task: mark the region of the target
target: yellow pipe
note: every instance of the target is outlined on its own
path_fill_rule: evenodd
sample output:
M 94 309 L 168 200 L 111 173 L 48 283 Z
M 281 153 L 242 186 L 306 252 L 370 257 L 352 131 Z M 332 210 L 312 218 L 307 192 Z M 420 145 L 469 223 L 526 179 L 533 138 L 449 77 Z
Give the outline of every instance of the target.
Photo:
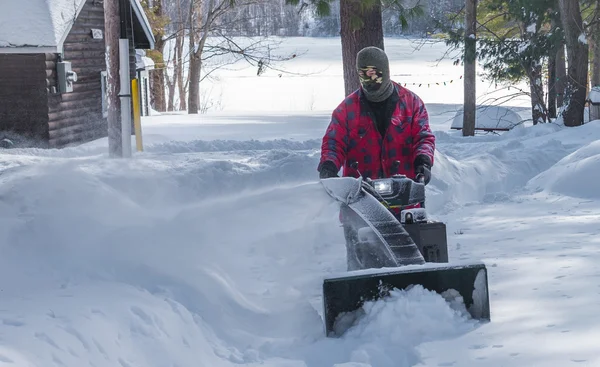
M 136 139 L 136 143 L 137 151 L 143 151 L 142 137 L 141 124 L 140 100 L 139 96 L 138 79 L 132 79 L 131 83 L 132 83 L 131 89 L 132 97 L 133 108 L 134 126 Z

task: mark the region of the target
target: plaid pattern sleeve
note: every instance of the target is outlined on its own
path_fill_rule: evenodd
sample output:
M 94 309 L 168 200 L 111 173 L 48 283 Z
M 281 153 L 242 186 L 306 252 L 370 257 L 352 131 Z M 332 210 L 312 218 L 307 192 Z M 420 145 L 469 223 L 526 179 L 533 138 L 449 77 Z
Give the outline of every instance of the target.
M 418 96 L 414 95 L 413 106 L 413 123 L 412 134 L 414 147 L 413 145 L 414 156 L 424 155 L 430 158 L 432 166 L 434 162 L 435 144 L 435 136 L 430 129 L 428 112 L 422 100 Z
M 321 152 L 321 156 L 319 166 L 325 161 L 329 160 L 335 164 L 337 169 L 339 170 L 343 164 L 346 158 L 347 144 L 348 136 L 346 116 L 346 110 L 343 103 L 333 111 L 330 122 L 322 139 Z

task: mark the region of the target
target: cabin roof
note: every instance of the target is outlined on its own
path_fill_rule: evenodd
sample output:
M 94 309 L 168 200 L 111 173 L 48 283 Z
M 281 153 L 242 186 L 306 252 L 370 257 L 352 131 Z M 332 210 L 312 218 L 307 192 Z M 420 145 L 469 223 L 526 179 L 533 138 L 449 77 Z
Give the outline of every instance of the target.
M 0 53 L 62 53 L 62 46 L 77 17 L 85 4 L 86 0 L 2 0 L 0 15 Z M 149 22 L 144 12 L 139 0 L 127 0 L 132 7 L 134 34 L 137 47 L 154 48 L 154 39 Z

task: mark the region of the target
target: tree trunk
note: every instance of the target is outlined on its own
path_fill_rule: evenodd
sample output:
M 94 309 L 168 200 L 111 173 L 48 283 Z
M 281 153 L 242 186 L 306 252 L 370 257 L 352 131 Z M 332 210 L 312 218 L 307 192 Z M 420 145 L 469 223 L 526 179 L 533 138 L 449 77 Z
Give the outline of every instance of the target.
M 183 111 L 187 110 L 186 95 L 186 90 L 185 86 L 183 82 L 183 49 L 185 33 L 186 28 L 181 5 L 181 0 L 177 0 L 177 8 L 179 21 L 178 32 L 176 39 L 175 65 L 174 74 L 175 72 L 178 87 L 179 101 L 179 110 Z
M 167 55 L 167 62 L 164 63 L 165 69 L 162 75 L 163 75 L 165 85 L 167 88 L 167 97 L 166 99 L 167 111 L 175 111 L 175 90 L 177 79 L 175 76 L 171 77 L 168 75 L 166 67 L 168 63 L 173 62 L 175 70 L 177 66 L 175 59 L 175 55 L 174 57 L 170 51 Z M 177 46 L 174 47 L 177 48 Z
M 561 109 L 564 105 L 564 100 L 565 90 L 567 78 L 566 65 L 565 48 L 565 44 L 561 42 L 557 51 L 556 58 L 556 81 L 555 85 L 556 91 L 556 101 L 558 109 Z
M 466 0 L 465 15 L 465 40 L 464 63 L 464 102 L 462 136 L 474 136 L 476 123 L 476 12 L 477 0 Z
M 567 86 L 565 92 L 565 99 L 566 107 L 562 114 L 565 126 L 578 126 L 583 124 L 585 102 L 587 91 L 588 65 L 588 57 L 589 53 L 588 46 L 580 41 L 583 27 L 582 17 L 578 0 L 560 0 L 559 2 L 561 17 L 565 33 L 565 37 L 567 49 L 568 73 Z
M 162 112 L 166 111 L 165 79 L 164 74 L 165 71 L 162 66 L 150 71 L 151 77 L 151 103 L 153 107 L 156 111 Z M 162 65 L 164 65 L 164 59 L 160 58 L 161 59 L 153 59 L 156 64 L 161 65 L 156 60 L 163 60 Z
M 165 64 L 163 52 L 164 52 L 165 43 L 162 36 L 162 32 L 158 32 L 154 31 L 155 43 L 155 48 L 146 54 L 154 61 L 156 68 L 150 72 L 151 82 L 151 93 L 150 100 L 151 104 L 156 111 L 162 112 L 166 111 L 165 76 Z M 154 10 L 154 15 L 157 17 L 161 17 L 164 15 L 164 11 L 161 0 L 153 2 Z
M 529 66 L 529 80 L 531 97 L 532 115 L 533 124 L 544 123 L 546 122 L 546 110 L 544 100 L 544 95 L 542 79 L 542 67 L 540 63 L 536 63 Z
M 118 96 L 120 90 L 119 57 L 120 19 L 119 4 L 119 0 L 104 0 L 105 28 L 104 33 L 106 52 L 107 88 L 108 116 L 107 120 L 108 124 L 108 140 L 109 156 L 114 157 L 122 157 L 123 155 L 121 123 L 120 118 L 120 100 Z
M 176 78 L 174 75 L 171 79 L 165 69 L 165 71 L 163 74 L 168 93 L 167 96 L 167 111 L 174 111 L 175 90 L 176 86 Z M 167 57 L 168 62 L 174 60 L 174 56 L 170 55 L 170 51 Z M 174 65 L 176 63 L 173 61 Z
M 558 56 L 558 48 L 565 46 L 560 44 L 557 48 L 550 50 L 549 54 L 548 63 L 548 78 L 547 82 L 548 88 L 548 99 L 547 103 L 548 111 L 548 118 L 557 118 L 557 78 Z M 560 20 L 553 17 L 551 21 L 551 29 L 556 29 L 559 27 L 561 27 Z M 554 11 L 552 12 L 557 12 L 557 4 L 555 1 L 554 7 L 549 10 Z M 564 68 L 564 62 L 563 65 Z
M 188 105 L 188 114 L 198 114 L 200 110 L 200 92 L 199 87 L 202 62 L 202 54 L 208 34 L 214 20 L 214 16 L 213 12 L 215 0 L 210 0 L 208 6 L 207 14 L 205 22 L 202 27 L 198 27 L 201 22 L 203 17 L 201 3 L 192 1 L 190 3 L 189 23 L 190 27 L 189 36 L 189 43 L 190 47 L 196 50 L 189 53 L 189 80 Z
M 557 53 L 554 53 L 550 55 L 548 62 L 548 116 L 550 118 L 557 118 L 556 105 L 557 96 L 556 85 L 556 81 Z
M 177 82 L 178 87 L 179 101 L 179 110 L 187 110 L 186 95 L 186 90 L 185 85 L 183 79 L 183 59 L 182 55 L 183 51 L 183 43 L 184 39 L 183 34 L 184 30 L 182 28 L 181 33 L 182 34 L 177 36 L 177 45 L 175 59 L 176 65 L 174 71 Z
M 177 82 L 177 78 L 175 74 L 171 78 L 165 68 L 164 76 L 165 80 L 165 84 L 167 88 L 167 111 L 175 111 L 175 89 Z M 172 62 L 175 73 L 177 70 L 177 61 L 175 61 L 175 56 L 170 51 L 167 56 L 167 63 Z M 177 53 L 177 46 L 176 44 L 174 53 Z
M 596 23 L 591 29 L 589 39 L 590 51 L 592 54 L 592 64 L 590 84 L 591 87 L 600 86 L 600 23 Z M 595 21 L 600 22 L 600 19 L 594 19 Z M 596 7 L 600 7 L 600 3 L 598 3 Z
M 356 66 L 356 54 L 363 48 L 369 46 L 374 46 L 384 49 L 382 17 L 382 11 L 380 2 L 379 2 L 365 10 L 361 0 L 340 0 L 340 28 L 345 95 L 349 95 L 360 87 Z
M 195 53 L 191 53 L 189 61 L 189 79 L 188 108 L 188 114 L 198 114 L 200 109 L 199 90 L 200 79 L 201 63 L 201 58 Z

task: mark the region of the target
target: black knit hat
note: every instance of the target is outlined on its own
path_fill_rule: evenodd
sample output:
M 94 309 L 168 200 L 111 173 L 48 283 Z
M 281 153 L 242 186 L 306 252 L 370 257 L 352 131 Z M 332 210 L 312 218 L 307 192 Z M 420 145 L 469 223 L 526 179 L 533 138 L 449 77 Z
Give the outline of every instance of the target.
M 356 59 L 356 64 L 362 88 L 368 100 L 375 102 L 379 102 L 388 98 L 393 92 L 393 85 L 390 79 L 390 71 L 388 58 L 384 51 L 379 48 L 372 46 L 364 48 L 358 52 Z

